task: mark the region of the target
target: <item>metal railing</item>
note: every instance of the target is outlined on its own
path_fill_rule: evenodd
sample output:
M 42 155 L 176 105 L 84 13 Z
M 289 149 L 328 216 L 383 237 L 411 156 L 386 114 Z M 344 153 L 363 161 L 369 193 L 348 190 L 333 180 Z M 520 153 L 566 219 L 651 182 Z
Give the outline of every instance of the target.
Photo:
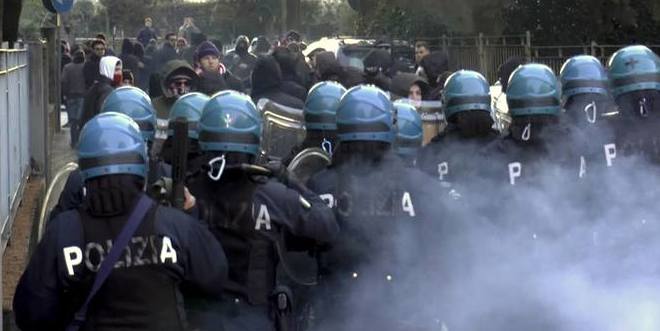
M 445 52 L 449 59 L 449 70 L 454 71 L 462 69 L 476 70 L 480 72 L 492 83 L 496 82 L 498 68 L 510 58 L 515 56 L 524 58 L 531 62 L 546 64 L 558 74 L 562 66 L 570 57 L 583 54 L 595 56 L 605 65 L 613 53 L 628 45 L 601 45 L 594 41 L 585 45 L 535 46 L 530 31 L 524 34 L 492 36 L 482 34 L 467 36 L 443 36 L 439 38 L 421 38 L 417 40 L 429 42 L 431 49 Z M 660 55 L 660 45 L 646 45 L 651 49 Z
M 21 199 L 21 195 L 30 169 L 29 96 L 29 88 L 28 53 L 26 49 L 0 49 L 0 227 L 2 235 L 3 249 L 11 226 L 11 221 Z

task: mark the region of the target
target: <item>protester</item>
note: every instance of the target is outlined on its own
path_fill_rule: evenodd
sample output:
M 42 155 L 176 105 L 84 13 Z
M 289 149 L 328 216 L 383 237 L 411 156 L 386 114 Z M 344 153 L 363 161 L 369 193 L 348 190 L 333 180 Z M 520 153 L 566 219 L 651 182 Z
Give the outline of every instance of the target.
M 84 98 L 86 91 L 83 71 L 85 63 L 85 55 L 82 50 L 78 50 L 74 54 L 72 62 L 64 66 L 61 78 L 61 87 L 65 100 L 70 130 L 70 145 L 72 148 L 76 146 L 80 127 L 79 121 L 82 111 Z

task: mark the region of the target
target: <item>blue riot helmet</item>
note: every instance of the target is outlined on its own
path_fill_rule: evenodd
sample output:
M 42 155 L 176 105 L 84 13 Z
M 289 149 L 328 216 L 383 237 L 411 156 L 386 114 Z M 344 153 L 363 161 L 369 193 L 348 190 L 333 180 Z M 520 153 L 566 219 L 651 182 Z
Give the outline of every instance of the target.
M 561 97 L 561 92 L 557 78 L 551 69 L 545 65 L 539 64 L 527 64 L 517 68 L 513 73 L 508 83 L 507 92 L 507 102 L 512 120 L 510 131 L 513 138 L 529 141 L 540 137 L 539 133 L 548 124 L 555 123 L 559 120 Z
M 200 149 L 206 152 L 235 152 L 248 154 L 256 156 L 259 152 L 262 128 L 262 120 L 257 108 L 249 96 L 235 91 L 222 91 L 213 95 L 204 107 L 198 126 Z
M 586 55 L 579 55 L 571 58 L 565 62 L 560 71 L 560 79 L 562 87 L 562 96 L 565 98 L 580 94 L 598 94 L 607 96 L 609 93 L 609 84 L 607 72 L 599 60 L 592 56 Z
M 316 83 L 310 90 L 307 97 L 304 108 L 305 125 L 307 130 L 322 130 L 326 131 L 337 130 L 337 126 L 336 115 L 340 100 L 346 90 L 341 84 L 330 81 Z
M 194 139 L 198 139 L 198 123 L 202 115 L 202 112 L 206 104 L 210 99 L 207 95 L 197 92 L 189 93 L 181 97 L 175 102 L 170 111 L 169 122 L 173 123 L 176 118 L 183 117 L 187 119 L 188 123 L 188 137 Z M 170 128 L 168 131 L 168 136 L 172 136 L 174 131 Z
M 612 93 L 624 116 L 635 114 L 645 118 L 654 108 L 654 103 L 660 102 L 660 63 L 660 59 L 655 53 L 645 46 L 630 46 L 617 51 L 610 59 L 608 63 L 609 75 L 612 88 Z
M 116 89 L 109 94 L 104 103 L 101 109 L 101 113 L 108 112 L 116 112 L 124 114 L 133 119 L 139 126 L 143 136 L 148 141 L 152 141 L 154 137 L 156 122 L 155 112 L 149 97 L 145 92 L 138 88 L 130 86 L 125 86 Z
M 612 93 L 616 97 L 629 92 L 644 90 L 660 90 L 660 58 L 655 53 L 645 46 L 628 46 L 613 54 L 608 63 L 609 75 L 612 85 Z
M 562 87 L 562 96 L 564 108 L 569 116 L 575 119 L 578 124 L 595 123 L 602 116 L 611 113 L 613 104 L 610 96 L 609 87 L 609 79 L 606 70 L 598 59 L 592 56 L 586 55 L 579 55 L 571 58 L 565 62 L 560 71 L 560 79 Z
M 80 134 L 78 149 L 78 160 L 83 179 L 88 180 L 92 178 L 108 175 L 123 174 L 135 175 L 146 179 L 148 158 L 146 145 L 137 123 L 127 115 L 115 112 L 106 112 L 98 115 L 91 119 L 83 128 Z
M 414 157 L 422 145 L 423 137 L 422 119 L 416 110 L 415 107 L 410 104 L 405 102 L 398 101 L 393 104 L 397 115 L 397 122 L 396 151 L 400 156 L 409 157 Z
M 519 67 L 514 71 L 508 83 L 507 93 L 507 102 L 511 116 L 514 117 L 536 115 L 547 115 L 558 116 L 560 112 L 561 93 L 557 79 L 553 71 L 545 65 L 539 64 L 527 64 Z
M 467 70 L 461 70 L 451 75 L 445 83 L 442 97 L 444 112 L 447 119 L 451 121 L 456 113 L 468 111 L 483 111 L 489 113 L 492 111 L 490 92 L 490 87 L 486 79 L 478 72 Z
M 394 112 L 393 105 L 386 93 L 375 86 L 371 85 L 360 85 L 354 87 L 347 91 L 341 99 L 337 111 L 337 123 L 338 137 L 340 142 L 356 141 L 374 141 L 392 144 L 395 137 L 393 125 Z

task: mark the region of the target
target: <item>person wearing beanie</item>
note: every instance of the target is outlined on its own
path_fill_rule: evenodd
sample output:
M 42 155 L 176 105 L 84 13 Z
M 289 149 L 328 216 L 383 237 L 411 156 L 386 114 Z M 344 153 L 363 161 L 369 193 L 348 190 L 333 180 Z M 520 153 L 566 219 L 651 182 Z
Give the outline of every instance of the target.
M 206 34 L 192 32 L 190 37 L 189 44 L 182 52 L 180 56 L 183 60 L 187 61 L 191 66 L 196 66 L 196 54 L 198 46 L 203 42 L 207 40 Z
M 85 124 L 100 112 L 104 102 L 108 95 L 117 87 L 121 86 L 123 80 L 122 76 L 123 64 L 119 58 L 114 56 L 105 56 L 100 59 L 98 70 L 99 72 L 99 77 L 87 91 L 84 97 L 82 109 L 79 124 L 81 129 Z
M 230 89 L 243 92 L 242 82 L 231 74 L 220 61 L 222 54 L 212 42 L 208 41 L 203 41 L 197 48 L 196 55 L 198 66 L 197 72 L 199 76 L 198 86 L 199 92 L 211 95 L 220 91 Z
M 252 87 L 251 96 L 254 102 L 258 103 L 260 99 L 268 99 L 279 104 L 297 109 L 304 109 L 304 101 L 285 92 L 282 87 L 283 83 L 283 78 L 282 71 L 278 62 L 272 55 L 267 55 L 259 57 L 252 75 Z

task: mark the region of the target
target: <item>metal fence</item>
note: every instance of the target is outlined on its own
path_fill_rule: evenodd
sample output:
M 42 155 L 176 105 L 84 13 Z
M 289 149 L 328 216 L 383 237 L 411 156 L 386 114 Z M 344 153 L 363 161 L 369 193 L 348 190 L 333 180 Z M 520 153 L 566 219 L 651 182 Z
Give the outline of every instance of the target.
M 520 57 L 532 62 L 546 64 L 558 74 L 562 66 L 570 57 L 583 54 L 595 56 L 605 65 L 613 53 L 628 45 L 601 45 L 594 41 L 586 45 L 542 46 L 534 45 L 532 35 L 529 31 L 524 34 L 492 36 L 482 34 L 470 36 L 443 36 L 439 38 L 423 38 L 417 39 L 427 41 L 433 50 L 441 50 L 446 53 L 449 59 L 449 70 L 454 71 L 462 69 L 475 70 L 482 73 L 492 84 L 497 80 L 498 67 L 512 57 Z M 660 55 L 660 45 L 646 45 L 651 49 Z
M 27 50 L 0 49 L 0 228 L 3 235 L 7 234 L 6 229 L 11 226 L 10 221 L 20 201 L 22 191 L 29 173 L 30 160 L 29 147 L 30 140 L 29 129 L 29 87 L 28 54 Z
M 461 69 L 467 69 L 481 72 L 489 81 L 494 82 L 497 78 L 497 71 L 500 65 L 505 62 L 510 58 L 516 56 L 525 58 L 529 58 L 531 53 L 531 35 L 529 32 L 525 34 L 515 35 L 503 35 L 493 36 L 481 34 L 472 36 L 461 36 L 457 37 L 444 35 L 440 38 L 423 38 L 417 39 L 428 42 L 432 50 L 444 51 L 447 55 L 449 60 L 449 70 L 454 71 Z

